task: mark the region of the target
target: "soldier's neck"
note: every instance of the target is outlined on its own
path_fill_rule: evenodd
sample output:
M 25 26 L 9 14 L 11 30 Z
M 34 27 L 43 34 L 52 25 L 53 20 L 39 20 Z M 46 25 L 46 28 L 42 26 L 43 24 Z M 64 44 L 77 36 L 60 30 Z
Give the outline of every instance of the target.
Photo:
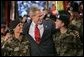
M 60 29 L 61 34 L 62 33 L 66 33 L 67 32 L 67 28 L 63 27 Z
M 20 37 L 20 33 L 15 32 L 14 34 L 15 38 L 19 38 Z

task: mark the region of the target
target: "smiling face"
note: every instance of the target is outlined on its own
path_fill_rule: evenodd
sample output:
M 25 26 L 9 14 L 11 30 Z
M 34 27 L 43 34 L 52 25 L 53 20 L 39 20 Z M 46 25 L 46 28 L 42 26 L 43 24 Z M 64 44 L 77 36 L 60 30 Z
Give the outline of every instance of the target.
M 56 29 L 59 29 L 64 26 L 64 24 L 61 20 L 57 19 L 55 23 Z
M 42 17 L 41 19 L 42 14 L 41 11 L 36 11 L 36 15 L 35 15 L 33 20 L 37 22 L 39 25 L 42 21 Z
M 36 23 L 41 23 L 42 19 L 41 20 L 42 12 L 41 13 L 40 9 L 34 7 L 33 9 L 32 7 L 29 13 L 29 15 L 33 22 L 34 21 Z
M 39 21 L 41 16 L 41 12 L 40 11 L 36 11 L 36 15 L 32 17 L 36 18 L 33 20 Z

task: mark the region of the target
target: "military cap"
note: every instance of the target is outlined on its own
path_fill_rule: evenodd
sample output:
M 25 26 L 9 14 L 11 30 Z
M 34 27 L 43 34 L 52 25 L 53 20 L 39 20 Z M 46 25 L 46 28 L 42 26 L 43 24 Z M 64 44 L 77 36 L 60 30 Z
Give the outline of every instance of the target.
M 63 10 L 61 10 L 60 12 L 59 10 L 59 15 L 57 16 L 57 20 L 58 19 L 65 23 L 65 25 L 68 25 L 69 23 L 69 17 L 68 12 L 67 12 Z
M 20 23 L 20 20 L 18 18 L 17 20 L 11 21 L 9 25 L 9 29 L 12 30 Z

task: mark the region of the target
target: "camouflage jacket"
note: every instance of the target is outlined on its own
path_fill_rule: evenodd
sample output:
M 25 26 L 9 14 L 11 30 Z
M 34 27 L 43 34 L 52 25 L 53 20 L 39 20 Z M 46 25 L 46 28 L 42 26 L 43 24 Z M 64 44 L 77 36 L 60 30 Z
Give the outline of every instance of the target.
M 69 29 L 68 29 L 66 33 L 60 34 L 62 33 L 58 32 L 54 35 L 54 40 L 53 38 L 55 45 L 56 51 L 59 57 L 60 56 L 79 56 L 83 55 L 83 50 L 82 46 L 83 48 L 81 41 L 80 43 L 80 39 L 78 38 L 80 38 L 78 32 L 77 31 L 73 31 Z
M 2 46 L 1 51 L 1 55 L 4 56 L 30 56 L 30 44 L 27 38 L 28 37 L 26 37 L 22 35 L 20 38 L 20 40 L 19 40 L 14 37 L 13 36 L 9 38 L 11 40 L 7 41 L 3 41 L 2 39 L 2 43 L 0 44 L 2 44 L 1 48 Z
M 80 30 L 80 26 L 81 26 L 83 21 L 81 20 L 72 20 L 69 25 L 69 29 L 70 27 L 71 29 L 79 31 Z

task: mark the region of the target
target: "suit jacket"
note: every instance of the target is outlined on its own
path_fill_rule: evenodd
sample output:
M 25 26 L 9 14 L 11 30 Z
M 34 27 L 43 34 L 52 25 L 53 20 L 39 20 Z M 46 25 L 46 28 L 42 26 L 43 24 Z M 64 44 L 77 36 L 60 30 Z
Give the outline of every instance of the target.
M 54 56 L 55 54 L 55 49 L 53 40 L 52 35 L 55 29 L 54 28 L 53 22 L 50 20 L 44 20 L 43 23 L 44 30 L 41 40 L 40 44 L 36 44 L 35 40 L 30 36 L 28 30 L 29 32 L 29 27 L 30 27 L 32 20 L 30 23 L 26 23 L 23 28 L 23 34 L 25 34 L 28 38 L 29 42 L 30 40 L 31 50 L 30 48 L 31 52 L 30 50 L 31 56 Z

